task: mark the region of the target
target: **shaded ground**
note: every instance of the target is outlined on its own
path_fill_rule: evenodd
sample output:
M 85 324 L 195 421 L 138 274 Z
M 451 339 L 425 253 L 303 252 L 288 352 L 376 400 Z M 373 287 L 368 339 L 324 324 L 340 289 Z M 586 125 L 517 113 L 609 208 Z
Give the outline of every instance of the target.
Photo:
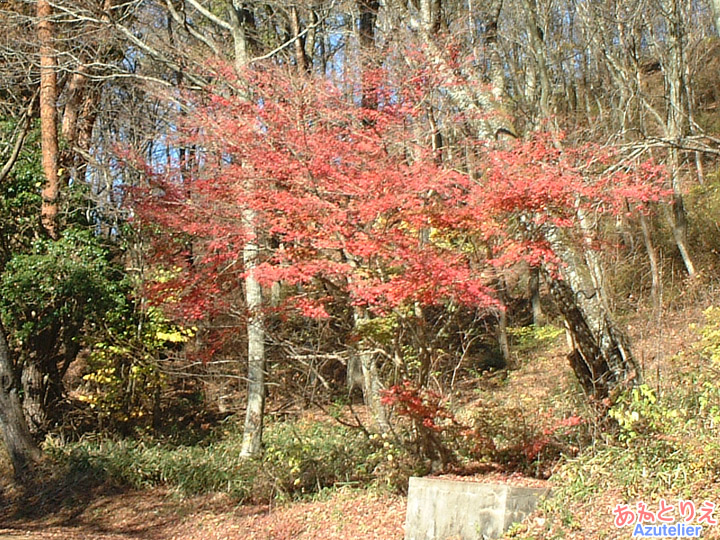
M 238 505 L 223 495 L 181 498 L 167 490 L 123 491 L 103 486 L 85 486 L 81 493 L 70 491 L 54 493 L 48 489 L 32 496 L 10 493 L 14 503 L 0 511 L 0 540 L 47 540 L 51 539 L 124 540 L 237 540 L 400 540 L 404 538 L 406 499 L 401 496 L 342 487 L 310 500 L 270 505 Z M 466 475 L 442 475 L 446 478 L 463 481 L 498 482 L 537 487 L 549 487 L 546 481 L 493 471 L 492 465 Z M 533 516 L 532 525 L 537 525 Z
M 5 511 L 0 516 L 0 540 L 25 539 L 35 540 L 56 539 L 121 540 L 168 539 L 176 540 L 195 539 L 219 540 L 223 539 L 276 540 L 299 539 L 303 540 L 352 538 L 361 540 L 402 538 L 405 508 L 405 500 L 400 497 L 380 495 L 348 489 L 337 491 L 324 499 L 271 506 L 237 506 L 223 496 L 193 498 L 181 500 L 164 490 L 137 491 L 99 495 L 86 505 L 64 507 L 59 503 L 54 510 L 48 506 L 45 512 L 37 512 L 30 508 L 28 514 Z

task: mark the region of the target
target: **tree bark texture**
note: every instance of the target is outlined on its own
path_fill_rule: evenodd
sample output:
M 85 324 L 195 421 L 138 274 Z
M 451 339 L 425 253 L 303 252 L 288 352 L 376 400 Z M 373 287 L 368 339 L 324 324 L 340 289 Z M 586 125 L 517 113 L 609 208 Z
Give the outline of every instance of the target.
M 381 392 L 384 388 L 380 376 L 376 354 L 372 352 L 365 340 L 361 339 L 356 350 L 352 354 L 348 363 L 348 378 L 359 368 L 362 378 L 362 387 L 364 403 L 371 413 L 375 425 L 379 432 L 384 433 L 391 431 L 387 411 L 381 400 Z M 359 308 L 355 308 L 353 314 L 354 325 L 356 329 L 361 328 L 368 319 L 368 315 Z
M 528 291 L 530 298 L 532 311 L 533 323 L 534 326 L 538 327 L 544 324 L 544 318 L 542 308 L 540 289 L 540 272 L 538 268 L 531 268 L 528 284 Z
M 711 0 L 711 6 L 713 14 L 714 25 L 716 33 L 720 36 L 720 0 Z
M 563 232 L 552 228 L 546 235 L 555 253 L 565 265 L 562 269 L 562 279 L 548 275 L 552 296 L 565 320 L 571 338 L 572 348 L 569 358 L 572 367 L 585 391 L 599 400 L 609 397 L 628 383 L 641 380 L 641 373 L 631 351 L 628 338 L 614 323 L 605 296 L 604 286 L 593 273 L 600 269 L 592 268 L 596 261 L 588 261 L 579 248 L 563 237 Z
M 47 413 L 45 403 L 45 390 L 43 382 L 44 376 L 41 367 L 35 360 L 25 362 L 22 367 L 21 378 L 21 385 L 23 394 L 22 407 L 28 427 L 31 433 L 36 436 L 41 436 L 47 428 L 48 422 Z
M 36 446 L 27 425 L 23 412 L 19 392 L 18 378 L 11 359 L 4 328 L 0 324 L 0 430 L 17 478 L 22 479 L 29 473 L 33 463 L 39 460 L 40 452 Z
M 54 239 L 59 238 L 59 208 L 60 180 L 58 172 L 58 133 L 56 104 L 57 98 L 57 86 L 56 61 L 53 40 L 52 8 L 47 0 L 38 0 L 36 7 L 38 41 L 40 45 L 40 108 L 41 130 L 42 162 L 45 178 L 45 182 L 42 189 L 41 222 L 44 229 L 49 236 Z
M 379 4 L 379 0 L 358 0 L 357 4 L 359 11 L 359 19 L 357 36 L 359 49 L 361 69 L 361 106 L 365 109 L 375 110 L 378 106 L 375 84 L 372 78 L 372 69 L 376 60 L 374 57 L 376 53 L 375 40 L 375 27 L 378 14 Z
M 243 250 L 243 257 L 247 276 L 245 280 L 245 289 L 246 305 L 248 312 L 247 334 L 248 342 L 248 376 L 247 405 L 241 454 L 245 456 L 255 456 L 261 454 L 265 395 L 265 360 L 264 341 L 265 337 L 264 320 L 262 310 L 263 304 L 261 287 L 255 276 L 255 271 L 259 250 L 255 241 L 248 241 Z M 255 217 L 251 210 L 245 210 L 245 217 L 247 222 L 254 223 Z
M 248 379 L 246 413 L 241 450 L 241 456 L 250 457 L 259 455 L 262 451 L 262 443 L 265 395 L 265 325 L 264 327 L 262 288 L 256 277 L 255 269 L 258 263 L 259 249 L 258 241 L 257 216 L 253 210 L 246 208 L 242 213 L 248 239 L 243 248 L 243 259 L 246 276 L 244 280 L 246 307 L 248 313 L 247 328 L 247 343 Z M 245 27 L 246 9 L 242 1 L 233 0 L 230 9 L 230 24 L 234 47 L 235 67 L 240 77 L 249 63 L 249 44 Z M 248 184 L 247 189 L 252 190 L 253 186 Z
M 685 79 L 685 28 L 686 22 L 679 0 L 666 0 L 663 6 L 668 18 L 668 52 L 663 67 L 667 89 L 666 94 L 668 98 L 666 126 L 666 137 L 673 142 L 679 142 L 687 133 L 687 120 L 690 104 L 686 101 L 684 88 L 689 83 Z M 673 193 L 672 211 L 668 215 L 674 238 L 689 277 L 695 277 L 696 271 L 687 238 L 687 218 L 683 198 L 681 166 L 681 157 L 678 149 L 674 147 L 669 149 L 669 159 L 668 168 L 671 176 Z
M 294 49 L 298 73 L 302 75 L 308 73 L 311 67 L 311 62 L 307 55 L 305 46 L 306 40 L 305 36 L 302 32 L 300 19 L 297 6 L 290 6 L 290 20 L 291 30 L 293 34 L 294 42 Z
M 360 362 L 363 379 L 363 389 L 364 401 L 370 409 L 377 428 L 382 434 L 391 431 L 386 408 L 381 401 L 381 391 L 383 388 L 380 378 L 376 356 L 366 349 L 359 352 Z

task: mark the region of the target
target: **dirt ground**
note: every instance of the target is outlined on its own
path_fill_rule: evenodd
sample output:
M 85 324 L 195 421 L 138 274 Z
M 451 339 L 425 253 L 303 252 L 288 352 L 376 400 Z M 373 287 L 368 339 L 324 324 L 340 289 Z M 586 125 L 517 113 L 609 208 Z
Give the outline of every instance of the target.
M 0 540 L 48 540 L 52 539 L 85 540 L 362 540 L 400 540 L 404 538 L 406 497 L 387 493 L 343 487 L 307 500 L 267 505 L 239 505 L 223 495 L 183 498 L 168 490 L 158 489 L 138 491 L 122 490 L 105 486 L 66 488 L 54 491 L 48 486 L 39 486 L 30 494 L 14 492 L 6 488 L 0 492 Z M 449 479 L 464 481 L 501 482 L 516 485 L 549 488 L 547 481 L 485 470 L 466 476 L 442 475 Z
M 85 503 L 76 501 L 67 507 L 61 500 L 49 504 L 0 512 L 0 540 L 47 540 L 51 539 L 124 540 L 166 539 L 171 540 L 225 540 L 246 539 L 251 540 L 328 539 L 389 540 L 402 538 L 405 509 L 405 500 L 401 497 L 349 490 L 338 490 L 329 496 L 311 501 L 269 506 L 238 506 L 222 496 L 181 499 L 164 490 L 120 492 L 91 495 Z

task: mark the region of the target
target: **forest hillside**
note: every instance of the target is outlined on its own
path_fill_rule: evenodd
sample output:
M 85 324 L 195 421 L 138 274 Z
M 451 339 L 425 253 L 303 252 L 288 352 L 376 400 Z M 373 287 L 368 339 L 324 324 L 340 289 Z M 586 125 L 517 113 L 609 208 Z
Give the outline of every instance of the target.
M 305 2 L 238 0 L 12 0 L 0 4 L 0 416 L 1 453 L 0 537 L 328 538 L 401 538 L 409 477 L 426 476 L 549 487 L 553 494 L 527 522 L 507 532 L 517 538 L 626 538 L 638 524 L 697 524 L 712 538 L 719 466 L 720 254 L 720 4 L 715 0 L 491 0 L 309 0 Z

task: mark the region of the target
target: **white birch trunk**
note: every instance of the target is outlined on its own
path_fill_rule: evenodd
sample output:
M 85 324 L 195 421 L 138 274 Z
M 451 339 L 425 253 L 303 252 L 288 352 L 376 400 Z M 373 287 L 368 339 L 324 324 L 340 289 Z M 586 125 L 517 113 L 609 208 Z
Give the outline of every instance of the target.
M 247 345 L 248 377 L 246 413 L 241 450 L 241 455 L 245 457 L 258 456 L 262 450 L 262 442 L 265 396 L 265 352 L 264 348 L 265 332 L 263 312 L 262 289 L 255 274 L 259 253 L 257 219 L 256 213 L 248 207 L 243 212 L 244 225 L 248 239 L 243 249 L 243 260 L 246 274 L 245 281 L 245 298 L 248 315 L 247 328 Z M 249 61 L 249 47 L 246 32 L 242 18 L 243 4 L 240 0 L 233 0 L 229 7 L 231 32 L 233 39 L 236 72 L 241 76 Z M 250 190 L 254 189 L 253 182 L 248 182 L 244 189 Z
M 248 312 L 247 332 L 248 350 L 248 375 L 247 404 L 241 455 L 248 457 L 258 455 L 262 450 L 262 440 L 265 394 L 264 378 L 265 374 L 264 329 L 264 318 L 262 312 L 262 292 L 261 287 L 255 276 L 255 272 L 259 251 L 258 246 L 255 240 L 249 240 L 243 250 L 243 259 L 246 271 L 245 286 L 246 305 Z M 249 227 L 254 227 L 255 213 L 251 210 L 244 210 L 244 218 Z
M 362 374 L 362 387 L 364 403 L 370 411 L 375 425 L 379 432 L 384 433 L 391 431 L 386 408 L 381 401 L 381 392 L 383 388 L 379 373 L 376 355 L 370 350 L 365 340 L 361 340 L 355 353 L 355 357 L 353 361 L 358 363 Z M 363 327 L 363 322 L 367 320 L 367 316 L 357 308 L 354 313 L 354 321 L 356 329 Z

